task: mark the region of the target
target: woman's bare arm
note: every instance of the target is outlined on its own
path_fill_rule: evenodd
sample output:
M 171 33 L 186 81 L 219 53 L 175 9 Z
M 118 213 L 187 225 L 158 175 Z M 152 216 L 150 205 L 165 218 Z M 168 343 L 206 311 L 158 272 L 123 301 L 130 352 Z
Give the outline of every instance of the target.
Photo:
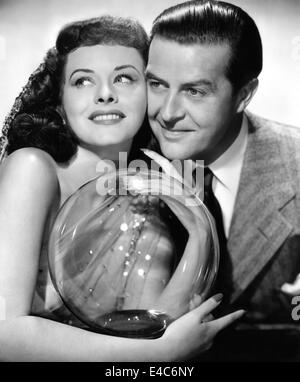
M 168 361 L 185 359 L 205 350 L 219 330 L 241 316 L 242 311 L 215 321 L 201 323 L 202 318 L 217 306 L 217 302 L 211 299 L 171 324 L 161 338 L 153 340 L 140 340 L 106 336 L 38 317 L 30 316 L 31 304 L 35 287 L 40 253 L 45 225 L 52 209 L 57 203 L 59 189 L 54 162 L 48 155 L 38 149 L 22 149 L 11 155 L 2 166 L 0 173 L 0 291 L 2 311 L 0 313 L 0 359 L 6 361 Z

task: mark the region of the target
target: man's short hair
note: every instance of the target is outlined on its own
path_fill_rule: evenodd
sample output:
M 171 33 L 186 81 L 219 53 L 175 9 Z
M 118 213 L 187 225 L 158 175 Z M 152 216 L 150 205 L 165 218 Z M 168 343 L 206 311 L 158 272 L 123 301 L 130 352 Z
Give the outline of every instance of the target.
M 235 91 L 239 90 L 245 84 L 252 79 L 256 78 L 262 70 L 262 45 L 260 35 L 257 27 L 253 19 L 244 11 L 240 8 L 234 5 L 220 1 L 208 0 L 193 0 L 169 8 L 163 11 L 155 20 L 152 27 L 151 36 L 151 42 L 154 37 L 159 37 L 163 39 L 171 40 L 183 45 L 204 44 L 208 45 L 228 43 L 231 49 L 231 58 L 227 70 L 226 76 L 232 84 Z

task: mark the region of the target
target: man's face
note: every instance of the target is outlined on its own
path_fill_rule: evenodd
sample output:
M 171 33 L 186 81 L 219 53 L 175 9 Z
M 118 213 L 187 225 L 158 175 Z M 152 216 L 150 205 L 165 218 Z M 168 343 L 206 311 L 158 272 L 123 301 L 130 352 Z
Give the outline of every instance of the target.
M 182 45 L 172 41 L 155 37 L 152 42 L 150 47 L 148 67 L 146 72 L 148 91 L 148 114 L 151 127 L 159 143 L 163 155 L 170 159 L 201 159 L 210 162 L 214 160 L 224 152 L 230 145 L 238 134 L 236 126 L 237 98 L 234 94 L 232 86 L 226 76 L 226 70 L 230 57 L 230 48 L 227 44 L 217 45 Z

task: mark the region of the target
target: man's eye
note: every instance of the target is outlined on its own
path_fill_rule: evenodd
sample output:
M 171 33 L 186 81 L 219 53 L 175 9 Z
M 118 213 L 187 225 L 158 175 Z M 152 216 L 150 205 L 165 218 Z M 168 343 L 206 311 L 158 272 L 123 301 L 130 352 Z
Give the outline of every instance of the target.
M 86 77 L 84 77 L 77 79 L 75 82 L 75 86 L 78 87 L 84 87 L 89 86 L 93 83 L 91 79 Z
M 154 80 L 148 80 L 148 84 L 151 88 L 156 89 L 160 88 L 161 86 L 162 88 L 162 84 L 158 81 Z
M 186 92 L 189 96 L 196 97 L 202 97 L 206 94 L 205 91 L 193 88 L 188 88 L 187 90 L 186 88 Z
M 129 84 L 133 82 L 133 78 L 130 75 L 126 74 L 121 74 L 117 76 L 116 77 L 114 82 L 116 83 L 120 83 Z

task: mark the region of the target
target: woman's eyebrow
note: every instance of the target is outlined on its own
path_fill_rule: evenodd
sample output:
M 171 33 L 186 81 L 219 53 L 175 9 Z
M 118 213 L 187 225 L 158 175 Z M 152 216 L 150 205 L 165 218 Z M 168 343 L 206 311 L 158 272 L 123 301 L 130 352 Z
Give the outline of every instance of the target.
M 130 68 L 134 69 L 136 71 L 141 75 L 142 75 L 138 69 L 133 65 L 129 64 L 126 64 L 124 65 L 117 66 L 112 70 L 116 71 L 125 69 Z M 70 78 L 76 73 L 78 72 L 93 73 L 94 73 L 94 71 L 90 69 L 82 68 L 78 68 L 71 73 Z
M 133 65 L 129 64 L 125 64 L 123 65 L 117 66 L 113 69 L 116 71 L 125 69 L 130 68 L 134 69 L 136 71 L 141 75 L 142 75 L 138 69 Z
M 71 78 L 75 73 L 80 72 L 90 73 L 94 73 L 94 71 L 90 69 L 80 68 L 75 70 L 71 73 L 71 74 L 69 78 Z

